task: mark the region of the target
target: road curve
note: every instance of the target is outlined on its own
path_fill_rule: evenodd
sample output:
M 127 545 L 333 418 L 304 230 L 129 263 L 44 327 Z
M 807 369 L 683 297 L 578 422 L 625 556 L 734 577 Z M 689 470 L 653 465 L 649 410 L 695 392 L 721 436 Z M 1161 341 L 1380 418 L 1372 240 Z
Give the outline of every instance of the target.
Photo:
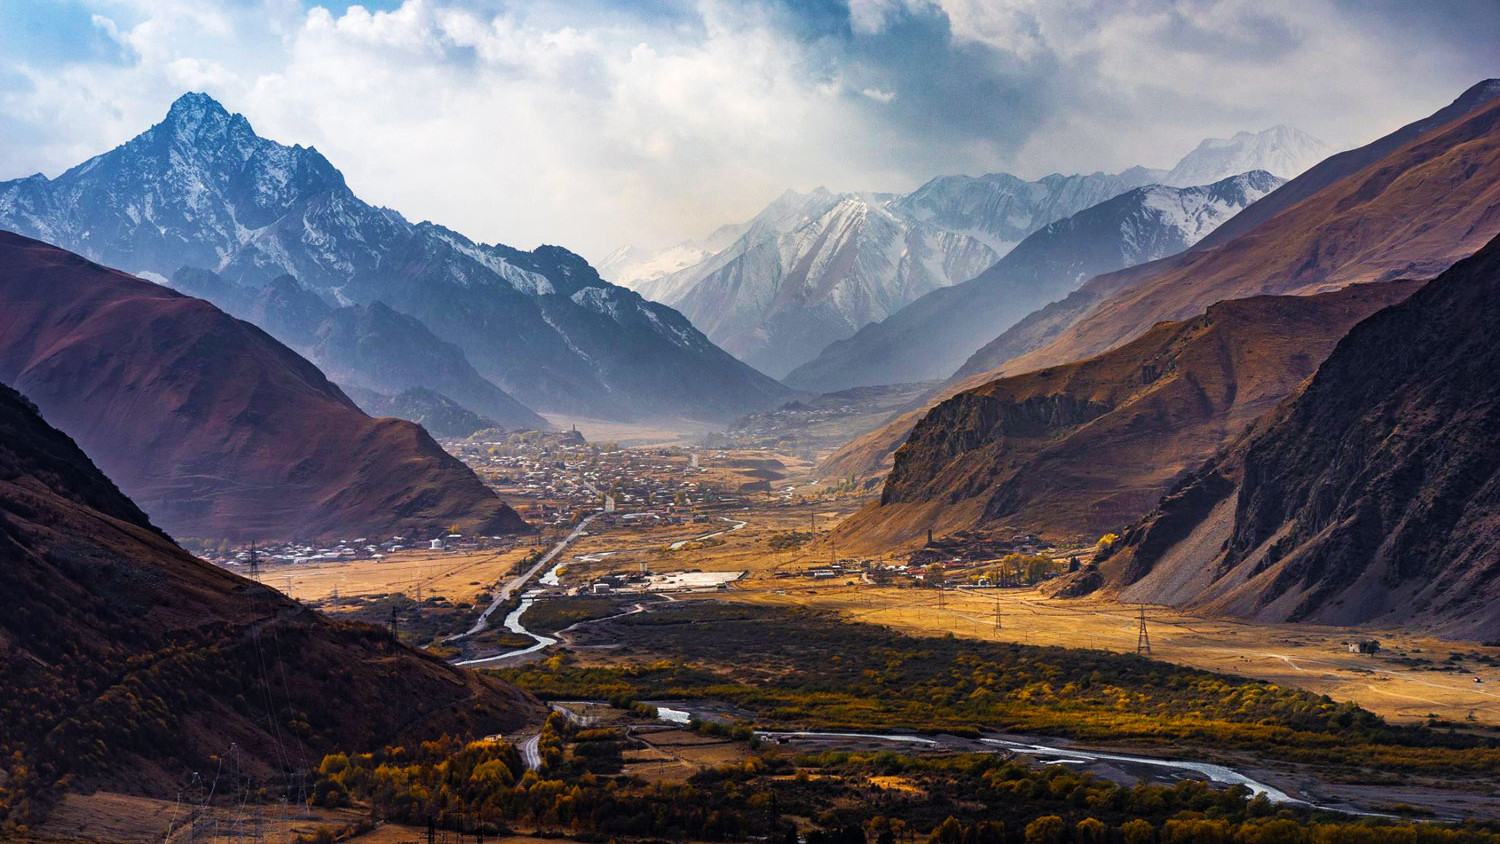
M 551 549 L 533 566 L 506 583 L 469 630 L 449 637 L 443 641 L 450 642 L 478 635 L 486 630 L 489 626 L 491 615 L 511 598 L 510 597 L 553 561 L 567 546 L 581 535 L 598 515 L 597 513 L 584 518 L 569 535 Z

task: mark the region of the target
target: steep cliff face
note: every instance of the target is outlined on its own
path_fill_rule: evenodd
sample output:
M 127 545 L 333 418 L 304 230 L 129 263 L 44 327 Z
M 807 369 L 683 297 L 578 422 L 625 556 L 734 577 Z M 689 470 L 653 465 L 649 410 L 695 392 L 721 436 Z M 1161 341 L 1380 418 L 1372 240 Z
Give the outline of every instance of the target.
M 1347 329 L 1373 312 L 1412 293 L 1418 282 L 1368 284 L 1314 297 L 1260 297 L 1219 303 L 1197 319 L 1159 325 L 1141 339 L 1094 359 L 988 383 L 939 404 L 923 418 L 897 453 L 880 501 L 857 514 L 844 529 L 850 543 L 877 536 L 882 542 L 920 539 L 929 528 L 937 532 L 1002 525 L 1063 537 L 1093 537 L 1126 524 L 1150 509 L 1175 478 L 1213 454 L 1304 382 Z
M 1108 563 L 1112 581 L 1127 599 L 1196 605 L 1214 611 L 1265 619 L 1327 622 L 1425 623 L 1451 634 L 1492 636 L 1500 631 L 1500 566 L 1494 552 L 1500 545 L 1500 331 L 1500 245 L 1500 239 L 1472 258 L 1460 263 L 1405 301 L 1371 316 L 1351 330 L 1303 390 L 1238 442 L 1195 472 L 1128 534 L 1125 548 Z

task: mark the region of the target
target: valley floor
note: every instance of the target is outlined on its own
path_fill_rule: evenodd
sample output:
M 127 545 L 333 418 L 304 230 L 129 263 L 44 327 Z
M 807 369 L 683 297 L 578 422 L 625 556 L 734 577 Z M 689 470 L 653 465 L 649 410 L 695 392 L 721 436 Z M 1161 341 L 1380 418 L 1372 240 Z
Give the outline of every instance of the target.
M 936 590 L 874 585 L 854 577 L 813 580 L 803 574 L 841 557 L 825 532 L 859 506 L 858 498 L 793 504 L 754 501 L 729 515 L 748 523 L 743 529 L 668 553 L 662 547 L 692 536 L 694 525 L 625 535 L 601 533 L 578 542 L 570 578 L 577 582 L 599 573 L 628 570 L 644 561 L 653 570 L 746 571 L 730 588 L 738 599 L 777 605 L 806 605 L 836 610 L 848 619 L 876 623 L 907 632 L 1029 644 L 1093 648 L 1134 654 L 1138 637 L 1138 608 L 1101 598 L 1059 599 L 1031 589 L 948 589 L 940 602 Z M 1253 623 L 1203 617 L 1159 607 L 1146 608 L 1152 658 L 1198 668 L 1236 674 L 1329 695 L 1336 700 L 1354 702 L 1395 722 L 1422 722 L 1433 716 L 1444 721 L 1500 726 L 1500 647 L 1443 640 L 1398 630 Z M 810 529 L 816 523 L 819 537 L 792 550 L 770 549 L 772 537 Z M 1348 643 L 1370 639 L 1381 642 L 1381 652 L 1373 656 L 1350 653 Z

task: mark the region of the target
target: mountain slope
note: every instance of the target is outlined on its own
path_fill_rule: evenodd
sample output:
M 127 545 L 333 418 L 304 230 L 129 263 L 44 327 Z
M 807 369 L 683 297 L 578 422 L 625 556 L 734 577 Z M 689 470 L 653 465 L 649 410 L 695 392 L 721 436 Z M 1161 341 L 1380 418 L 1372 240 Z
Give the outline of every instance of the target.
M 841 525 L 842 542 L 890 544 L 918 540 L 931 528 L 939 533 L 999 524 L 1055 537 L 1090 539 L 1128 523 L 1149 510 L 1177 476 L 1205 460 L 1297 388 L 1354 323 L 1414 292 L 1419 282 L 1362 285 L 1313 297 L 1262 297 L 1218 303 L 1197 319 L 1159 324 L 1141 338 L 1096 358 L 991 382 L 948 399 L 929 412 L 897 452 L 880 500 Z
M 181 267 L 206 267 L 235 283 L 259 286 L 289 274 L 334 305 L 383 303 L 424 323 L 436 336 L 461 348 L 477 371 L 531 407 L 615 418 L 666 414 L 726 419 L 771 404 L 788 391 L 715 347 L 680 314 L 606 282 L 581 258 L 555 246 L 529 252 L 475 242 L 433 224 L 412 224 L 394 211 L 371 206 L 358 199 L 332 164 L 312 148 L 288 147 L 257 136 L 243 116 L 231 114 L 206 95 L 188 94 L 175 101 L 165 120 L 133 139 L 50 180 L 40 175 L 0 184 L 0 226 L 69 248 L 105 264 L 168 278 Z
M 1395 151 L 1426 132 L 1454 121 L 1500 96 L 1500 79 L 1490 79 L 1472 86 L 1447 106 L 1427 117 L 1409 124 L 1371 143 L 1355 149 L 1337 153 L 1316 164 L 1212 233 L 1200 243 L 1200 248 L 1212 247 L 1232 240 L 1339 180 L 1355 173 Z
M 415 387 L 393 396 L 357 391 L 351 396 L 363 410 L 375 416 L 391 416 L 416 422 L 434 436 L 446 438 L 465 438 L 481 430 L 496 429 L 502 427 L 495 420 L 480 416 L 443 394 L 425 388 Z
M 24 391 L 162 526 L 176 535 L 206 538 L 306 538 L 436 532 L 455 524 L 488 534 L 526 529 L 524 523 L 463 464 L 444 452 L 419 426 L 395 419 L 371 420 L 312 365 L 255 327 L 226 315 L 205 302 L 105 268 L 46 244 L 0 231 L 0 380 Z
M 825 188 L 820 187 L 806 193 L 788 190 L 748 221 L 721 226 L 702 241 L 686 241 L 661 250 L 642 252 L 627 248 L 618 251 L 599 268 L 602 276 L 638 292 L 647 299 L 671 305 L 679 301 L 697 281 L 707 274 L 716 271 L 749 249 L 791 231 L 825 212 L 839 200 Z
M 639 277 L 692 253 L 703 256 L 695 263 L 636 284 L 642 294 L 682 309 L 710 338 L 749 363 L 777 376 L 814 357 L 829 341 L 847 337 L 866 324 L 881 320 L 927 292 L 971 279 L 1030 234 L 1049 223 L 1150 181 L 1158 172 L 1137 168 L 1122 174 L 1051 175 L 1032 183 L 1007 174 L 937 177 L 908 195 L 788 191 L 746 224 L 723 227 L 702 244 L 688 243 L 611 267 L 621 278 Z M 715 251 L 714 244 L 737 231 L 734 242 Z
M 1310 294 L 1356 282 L 1405 277 L 1430 277 L 1473 252 L 1500 231 L 1500 101 L 1492 99 L 1448 123 L 1429 130 L 1359 170 L 1336 181 L 1229 242 L 1184 253 L 1143 280 L 1098 277 L 1083 287 L 1098 303 L 1041 348 L 1000 364 L 1008 372 L 1023 372 L 1097 354 L 1141 334 L 1158 321 L 1191 317 L 1215 301 L 1265 294 Z
M 865 327 L 848 340 L 831 344 L 817 357 L 787 376 L 786 383 L 800 389 L 827 392 L 849 387 L 947 378 L 985 342 L 1038 307 L 1065 295 L 1086 278 L 1183 251 L 1225 220 L 1281 184 L 1281 180 L 1264 172 L 1251 172 L 1197 188 L 1151 186 L 1134 189 L 1042 228 L 973 280 L 925 296 L 884 321 Z
M 88 459 L 68 437 L 45 423 L 28 400 L 0 385 L 0 588 L 8 607 L 0 620 L 0 798 L 0 822 L 31 823 L 64 788 L 105 788 L 171 799 L 195 771 L 214 771 L 222 755 L 278 796 L 290 782 L 284 773 L 316 763 L 324 752 L 367 750 L 451 734 L 475 736 L 516 729 L 542 715 L 537 703 L 509 686 L 449 666 L 436 658 L 393 644 L 383 630 L 327 620 L 272 590 L 194 559 L 171 542 Z
M 1171 171 L 1135 167 L 1118 174 L 1053 174 L 1032 182 L 1004 173 L 934 178 L 911 193 L 899 196 L 852 193 L 835 195 L 821 188 L 807 195 L 788 191 L 748 223 L 722 227 L 704 241 L 688 241 L 653 253 L 622 249 L 606 260 L 603 274 L 651 298 L 681 309 L 710 338 L 745 361 L 777 377 L 814 358 L 828 342 L 845 339 L 864 326 L 885 319 L 925 293 L 971 279 L 1042 227 L 1138 187 L 1159 183 L 1178 186 L 1207 185 L 1253 169 L 1294 176 L 1327 154 L 1319 141 L 1286 126 L 1259 133 L 1241 133 L 1228 140 L 1206 140 Z M 837 390 L 855 383 L 884 384 L 892 381 L 879 379 L 818 387 Z M 957 367 L 957 361 L 944 372 L 910 377 L 942 377 Z
M 1154 323 L 1192 317 L 1217 301 L 1266 294 L 1309 294 L 1371 279 L 1432 276 L 1474 250 L 1500 229 L 1500 133 L 1496 132 L 1500 84 L 1488 82 L 1474 86 L 1438 113 L 1364 147 L 1337 155 L 1257 202 L 1224 225 L 1239 228 L 1240 220 L 1270 201 L 1282 209 L 1227 243 L 1214 243 L 1218 230 L 1182 254 L 1093 278 L 1072 293 L 1031 314 L 982 347 L 932 399 L 830 455 L 818 469 L 824 476 L 868 476 L 881 471 L 925 410 L 941 400 L 994 379 L 1084 359 L 1146 332 Z M 1285 197 L 1305 197 L 1288 205 Z M 1451 118 L 1434 126 L 1434 117 Z
M 362 390 L 393 396 L 414 388 L 439 392 L 508 428 L 546 429 L 546 421 L 477 373 L 459 348 L 436 338 L 419 320 L 396 312 L 380 302 L 336 308 L 288 276 L 280 276 L 261 288 L 233 284 L 204 269 L 183 268 L 171 277 L 171 288 L 206 300 L 234 316 L 256 324 L 313 362 L 333 381 L 346 390 Z
M 1500 536 L 1500 380 L 1500 246 L 1500 237 L 1473 258 L 1462 261 L 1404 302 L 1381 311 L 1352 329 L 1302 391 L 1167 496 L 1157 511 L 1128 533 L 1124 548 L 1104 566 L 1127 600 L 1196 605 L 1218 612 L 1264 619 L 1334 623 L 1429 624 L 1445 634 L 1480 637 L 1500 635 L 1500 567 L 1494 552 Z
M 751 246 L 724 266 L 701 277 L 675 304 L 709 337 L 742 360 L 777 377 L 817 355 L 830 338 L 846 337 L 870 322 L 883 319 L 924 294 L 972 277 L 995 262 L 997 254 L 977 239 L 907 220 L 894 214 L 878 198 L 846 196 L 816 218 L 790 232 Z

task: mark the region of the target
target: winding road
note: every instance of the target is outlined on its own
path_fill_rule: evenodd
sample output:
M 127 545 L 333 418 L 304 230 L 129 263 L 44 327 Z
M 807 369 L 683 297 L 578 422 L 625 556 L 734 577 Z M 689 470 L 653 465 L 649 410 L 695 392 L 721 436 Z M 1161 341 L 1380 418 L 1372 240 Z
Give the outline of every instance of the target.
M 478 635 L 488 629 L 490 616 L 508 601 L 513 594 L 527 583 L 549 564 L 571 543 L 581 536 L 598 515 L 597 513 L 584 518 L 571 533 L 540 558 L 538 562 L 524 572 L 516 576 L 506 583 L 469 630 L 449 637 L 443 641 L 450 642 Z
M 731 523 L 733 526 L 726 529 L 700 536 L 674 542 L 668 546 L 670 550 L 678 550 L 687 545 L 695 542 L 699 542 L 718 537 L 727 533 L 737 531 L 745 527 L 749 522 L 725 517 L 718 517 L 723 521 Z

